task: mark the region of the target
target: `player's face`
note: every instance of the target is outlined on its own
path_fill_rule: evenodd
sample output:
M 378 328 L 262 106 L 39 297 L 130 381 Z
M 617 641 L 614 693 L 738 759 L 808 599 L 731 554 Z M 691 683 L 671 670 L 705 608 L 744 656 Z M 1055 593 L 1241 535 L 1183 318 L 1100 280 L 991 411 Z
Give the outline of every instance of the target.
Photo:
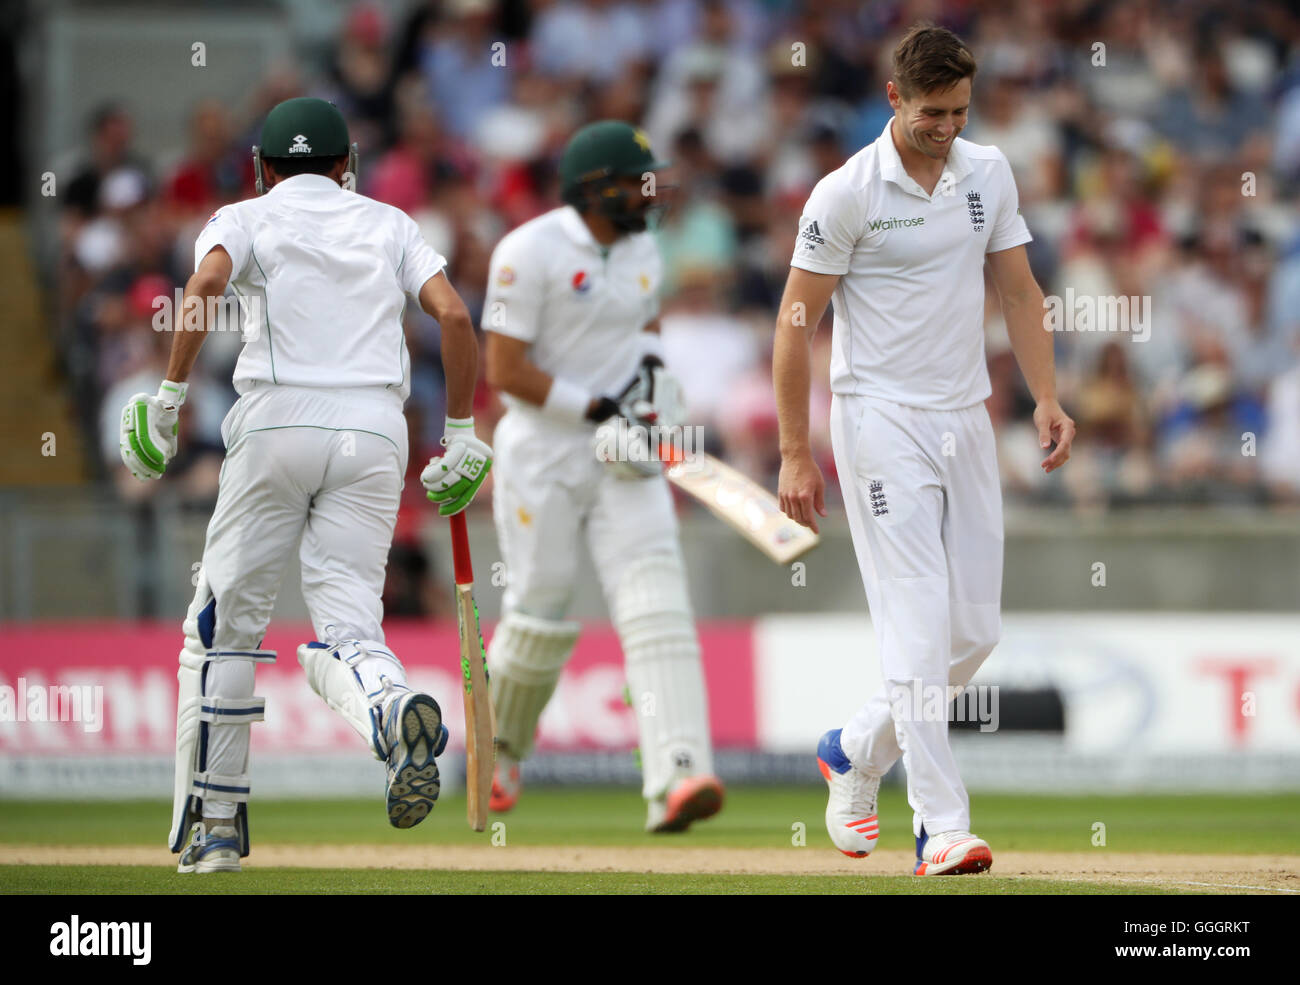
M 914 94 L 910 99 L 904 99 L 892 81 L 888 84 L 888 93 L 891 105 L 895 111 L 895 119 L 908 146 L 930 158 L 945 159 L 953 141 L 965 127 L 971 96 L 971 79 L 961 79 L 953 88 Z

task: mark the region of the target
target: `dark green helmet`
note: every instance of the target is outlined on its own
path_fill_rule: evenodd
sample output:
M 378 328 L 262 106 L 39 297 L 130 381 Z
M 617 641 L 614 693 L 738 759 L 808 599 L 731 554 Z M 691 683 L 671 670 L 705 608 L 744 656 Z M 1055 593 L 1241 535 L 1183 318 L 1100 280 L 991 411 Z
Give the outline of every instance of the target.
M 262 127 L 260 144 L 253 148 L 256 177 L 259 195 L 264 192 L 260 162 L 262 158 L 335 158 L 349 155 L 348 171 L 355 177 L 357 170 L 356 145 L 350 143 L 346 120 L 335 105 L 322 99 L 307 97 L 298 97 L 281 102 L 270 111 Z
M 560 164 L 561 198 L 582 212 L 594 208 L 610 217 L 619 228 L 631 230 L 644 228 L 647 202 L 633 203 L 626 195 L 615 189 L 613 179 L 621 177 L 637 177 L 666 167 L 668 163 L 654 159 L 648 138 L 643 131 L 622 121 L 606 120 L 586 125 L 572 137 L 564 150 Z
M 321 98 L 300 97 L 281 102 L 270 111 L 262 128 L 260 146 L 262 157 L 339 157 L 349 152 L 349 136 L 346 122 L 337 107 Z

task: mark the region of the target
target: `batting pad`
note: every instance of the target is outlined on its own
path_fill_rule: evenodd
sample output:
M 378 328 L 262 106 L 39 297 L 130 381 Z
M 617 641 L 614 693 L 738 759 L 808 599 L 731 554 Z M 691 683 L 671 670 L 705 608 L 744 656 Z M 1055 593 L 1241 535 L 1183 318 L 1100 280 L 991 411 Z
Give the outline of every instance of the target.
M 548 620 L 513 611 L 506 614 L 497 627 L 488 647 L 488 660 L 491 693 L 496 722 L 497 742 L 506 753 L 519 761 L 531 754 L 539 717 L 554 691 L 562 670 L 570 655 L 580 632 L 580 623 Z
M 249 851 L 246 806 L 250 790 L 248 774 L 250 723 L 264 720 L 265 699 L 253 695 L 255 665 L 260 662 L 274 662 L 273 651 L 205 649 L 200 640 L 188 637 L 179 658 L 178 683 L 177 740 L 173 820 L 168 842 L 173 852 L 181 852 L 185 834 L 204 816 L 231 819 L 238 832 L 241 857 Z
M 394 653 L 383 644 L 373 640 L 350 640 L 331 645 L 315 642 L 299 645 L 298 658 L 312 688 L 335 711 L 339 712 L 369 746 L 375 758 L 382 762 L 387 760 L 389 749 L 384 739 L 382 715 L 391 698 L 409 690 L 404 668 Z
M 632 563 L 626 570 L 612 600 L 612 618 L 624 651 L 630 701 L 637 718 L 642 756 L 643 794 L 649 800 L 663 795 L 681 777 L 713 773 L 712 753 L 708 729 L 707 701 L 698 641 L 687 594 L 685 570 L 679 553 L 658 553 Z

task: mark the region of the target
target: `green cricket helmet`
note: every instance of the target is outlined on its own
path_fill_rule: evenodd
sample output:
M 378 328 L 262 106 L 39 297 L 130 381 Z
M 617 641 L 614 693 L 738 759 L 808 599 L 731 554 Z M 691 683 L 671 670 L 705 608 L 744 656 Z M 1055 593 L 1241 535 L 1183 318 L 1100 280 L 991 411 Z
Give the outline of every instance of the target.
M 567 144 L 562 155 L 559 167 L 562 199 L 580 211 L 596 210 L 610 219 L 622 231 L 639 231 L 646 228 L 647 213 L 652 206 L 649 196 L 630 194 L 615 182 L 618 177 L 637 177 L 666 167 L 668 163 L 656 159 L 651 150 L 649 140 L 643 131 L 622 121 L 606 120 L 589 124 L 578 131 Z
M 346 121 L 335 105 L 320 98 L 300 97 L 281 102 L 270 111 L 262 127 L 260 143 L 253 148 L 254 164 L 258 195 L 265 193 L 261 164 L 262 158 L 335 158 L 348 155 L 347 171 L 353 175 L 353 188 L 357 171 L 357 145 L 350 142 Z

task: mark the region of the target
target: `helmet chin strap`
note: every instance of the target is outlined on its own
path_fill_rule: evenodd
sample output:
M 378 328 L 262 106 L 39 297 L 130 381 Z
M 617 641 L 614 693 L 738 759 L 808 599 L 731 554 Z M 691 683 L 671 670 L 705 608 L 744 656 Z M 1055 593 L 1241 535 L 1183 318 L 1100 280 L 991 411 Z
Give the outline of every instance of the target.
M 259 145 L 252 146 L 252 154 L 255 177 L 255 189 L 258 196 L 264 195 L 267 190 L 263 176 L 262 159 Z

